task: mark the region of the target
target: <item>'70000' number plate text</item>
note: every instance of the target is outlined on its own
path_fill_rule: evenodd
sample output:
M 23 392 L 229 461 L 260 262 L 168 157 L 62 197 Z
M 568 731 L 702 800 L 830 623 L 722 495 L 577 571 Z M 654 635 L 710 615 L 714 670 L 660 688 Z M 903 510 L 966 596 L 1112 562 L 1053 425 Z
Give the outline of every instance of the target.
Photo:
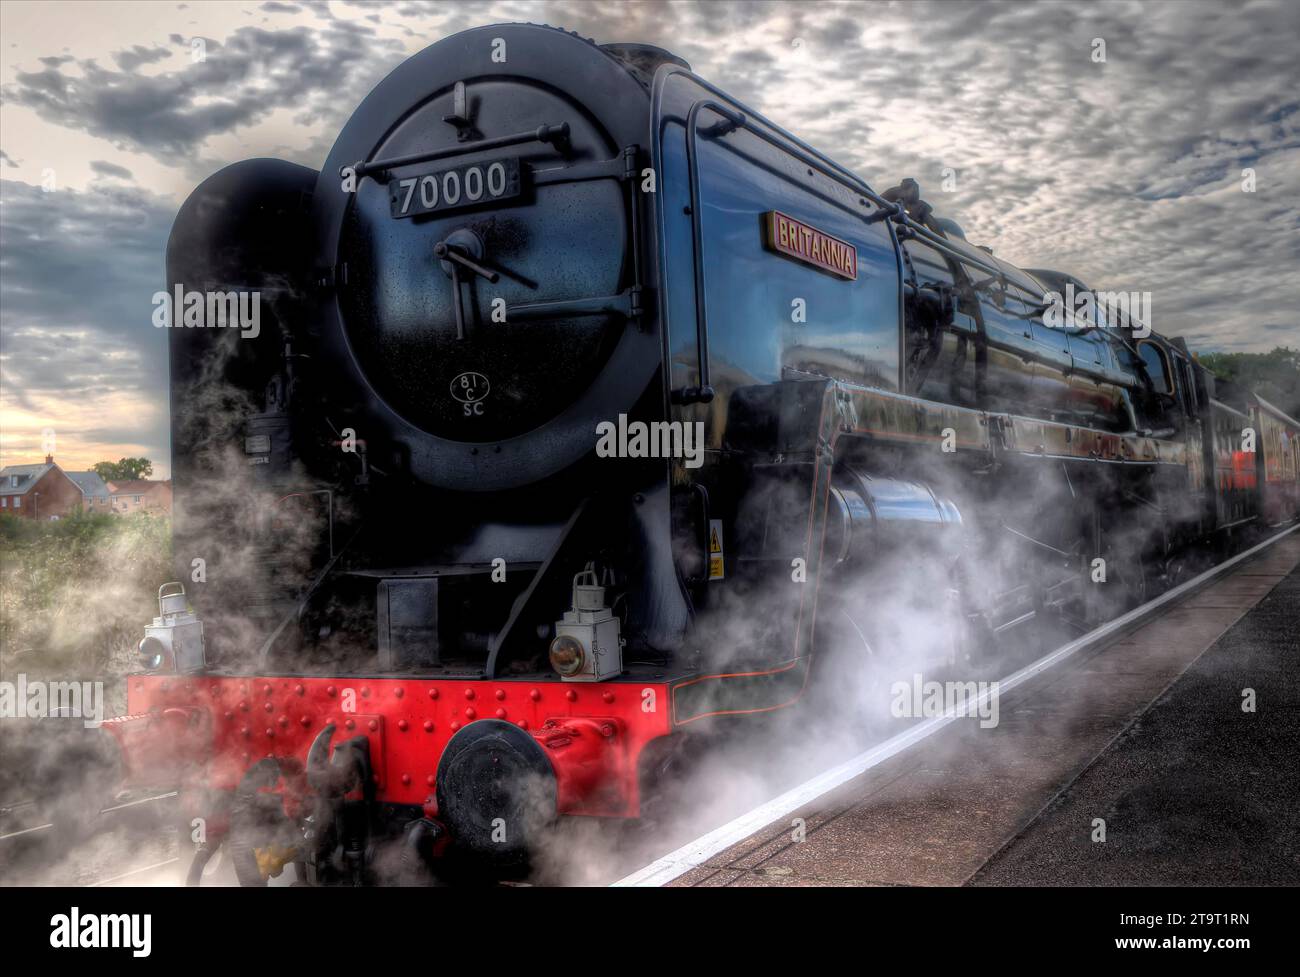
M 396 219 L 511 198 L 521 193 L 520 166 L 518 157 L 467 164 L 429 174 L 402 178 L 389 183 L 391 215 Z

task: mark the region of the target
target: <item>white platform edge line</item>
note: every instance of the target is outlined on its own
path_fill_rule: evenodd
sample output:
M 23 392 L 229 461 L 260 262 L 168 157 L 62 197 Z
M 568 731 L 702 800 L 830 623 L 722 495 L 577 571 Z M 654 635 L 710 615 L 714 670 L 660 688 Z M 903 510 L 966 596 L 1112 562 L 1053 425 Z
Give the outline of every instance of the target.
M 940 716 L 932 717 L 797 786 L 611 884 L 615 887 L 659 887 L 677 878 L 767 826 L 788 815 L 929 736 L 966 714 L 967 708 L 953 708 Z M 1006 692 L 1079 652 L 1137 624 L 1171 602 L 1177 602 L 1235 566 L 1299 530 L 1300 524 L 1289 528 L 1142 605 L 1063 646 L 998 682 L 999 694 Z M 972 706 L 977 712 L 989 698 L 993 690 L 989 685 Z

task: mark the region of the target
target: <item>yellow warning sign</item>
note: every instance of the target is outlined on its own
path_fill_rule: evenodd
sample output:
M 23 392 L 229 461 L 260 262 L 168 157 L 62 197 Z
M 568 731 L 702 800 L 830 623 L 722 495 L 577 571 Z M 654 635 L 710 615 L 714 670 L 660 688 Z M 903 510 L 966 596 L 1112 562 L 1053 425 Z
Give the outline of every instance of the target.
M 715 580 L 724 579 L 724 564 L 722 538 L 723 539 L 722 520 L 710 520 L 709 533 L 709 561 L 708 580 Z

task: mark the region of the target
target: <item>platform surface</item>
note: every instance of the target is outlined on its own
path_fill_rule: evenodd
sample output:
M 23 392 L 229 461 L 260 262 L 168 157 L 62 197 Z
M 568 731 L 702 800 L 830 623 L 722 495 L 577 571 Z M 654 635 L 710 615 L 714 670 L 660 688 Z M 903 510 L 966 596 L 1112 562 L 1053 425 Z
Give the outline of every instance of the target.
M 1063 663 L 1002 697 L 998 726 L 983 730 L 975 720 L 958 722 L 673 881 L 672 885 L 735 886 L 1293 884 L 1300 881 L 1300 535 L 1294 533 L 1116 643 Z M 1248 689 L 1254 692 L 1254 712 L 1242 710 Z

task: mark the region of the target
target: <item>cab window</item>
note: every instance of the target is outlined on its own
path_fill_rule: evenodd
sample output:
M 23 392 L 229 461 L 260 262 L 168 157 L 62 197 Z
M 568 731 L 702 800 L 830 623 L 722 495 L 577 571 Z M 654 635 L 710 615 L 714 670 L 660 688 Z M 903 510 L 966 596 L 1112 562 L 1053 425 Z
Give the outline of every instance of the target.
M 1142 342 L 1139 346 L 1139 352 L 1151 380 L 1152 386 L 1157 393 L 1172 394 L 1172 385 L 1167 362 L 1163 353 L 1157 346 L 1149 342 Z

